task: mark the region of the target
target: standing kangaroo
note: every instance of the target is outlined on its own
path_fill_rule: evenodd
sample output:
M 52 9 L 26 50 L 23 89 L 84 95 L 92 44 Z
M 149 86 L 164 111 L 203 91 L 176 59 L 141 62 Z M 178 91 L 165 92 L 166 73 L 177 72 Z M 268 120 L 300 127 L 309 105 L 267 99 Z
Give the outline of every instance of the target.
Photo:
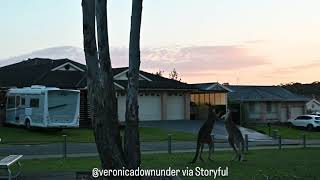
M 190 163 L 194 163 L 198 160 L 197 159 L 200 151 L 200 160 L 203 161 L 202 155 L 204 144 L 208 144 L 209 146 L 209 154 L 208 159 L 212 161 L 211 156 L 213 149 L 213 142 L 211 137 L 211 133 L 213 129 L 215 122 L 218 118 L 213 107 L 214 106 L 208 105 L 208 118 L 202 126 L 198 132 L 197 145 L 196 153 L 193 159 Z
M 237 159 L 240 161 L 244 161 L 244 140 L 241 132 L 236 124 L 232 121 L 231 114 L 230 110 L 228 109 L 226 114 L 224 115 L 225 121 L 225 126 L 228 133 L 228 141 L 230 145 L 233 149 L 236 154 L 235 155 L 233 159 L 232 159 L 233 161 Z M 237 149 L 238 147 L 238 151 Z

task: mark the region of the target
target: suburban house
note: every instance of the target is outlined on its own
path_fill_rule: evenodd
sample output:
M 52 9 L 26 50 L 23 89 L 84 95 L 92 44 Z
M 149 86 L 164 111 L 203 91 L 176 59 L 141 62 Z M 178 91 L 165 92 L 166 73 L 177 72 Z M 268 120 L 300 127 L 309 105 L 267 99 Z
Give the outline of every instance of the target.
M 215 105 L 217 111 L 225 112 L 227 107 L 231 107 L 234 110 L 233 115 L 233 120 L 239 124 L 247 122 L 273 122 L 278 121 L 285 122 L 289 119 L 305 113 L 306 109 L 305 105 L 308 99 L 302 96 L 293 93 L 279 86 L 239 86 L 223 85 L 216 82 L 208 83 L 189 84 L 166 78 L 150 73 L 144 71 L 140 71 L 139 78 L 139 118 L 141 121 L 164 120 L 198 120 L 207 119 L 207 104 Z M 0 110 L 0 124 L 3 119 L 3 111 L 5 103 L 5 93 L 8 88 L 15 87 L 29 87 L 32 85 L 41 85 L 49 87 L 55 87 L 67 89 L 77 89 L 81 91 L 80 106 L 80 126 L 90 126 L 91 123 L 89 106 L 87 98 L 86 77 L 86 66 L 68 59 L 61 59 L 57 60 L 38 58 L 26 60 L 18 63 L 6 66 L 0 68 L 0 108 L 2 108 L 2 113 Z M 125 110 L 128 67 L 113 68 L 114 86 L 116 91 L 119 121 L 125 121 Z
M 286 122 L 290 119 L 303 114 L 307 111 L 305 105 L 309 99 L 303 96 L 295 94 L 279 86 L 256 86 L 231 85 L 227 86 L 231 91 L 228 95 L 229 99 L 229 104 L 235 111 L 233 115 L 234 120 L 240 124 L 247 123 L 258 123 L 275 122 L 279 121 L 282 122 Z
M 314 98 L 312 99 L 306 103 L 306 109 L 308 113 L 313 113 L 320 112 L 320 102 L 316 99 Z
M 34 59 L 30 59 L 14 64 L 6 66 L 0 68 L 0 88 L 7 89 L 11 87 L 29 87 L 32 85 L 41 85 L 49 87 L 56 87 L 70 89 L 81 89 L 80 125 L 86 126 L 86 125 L 90 124 L 88 103 L 87 99 L 86 76 L 86 66 L 82 64 L 66 59 L 55 60 L 36 58 Z M 194 86 L 184 83 L 142 71 L 140 71 L 139 92 L 139 117 L 141 121 L 148 120 L 175 120 L 190 119 L 190 94 L 197 90 Z M 119 121 L 124 121 L 125 115 L 125 108 L 128 67 L 122 68 L 113 68 L 114 82 L 118 103 L 118 115 Z

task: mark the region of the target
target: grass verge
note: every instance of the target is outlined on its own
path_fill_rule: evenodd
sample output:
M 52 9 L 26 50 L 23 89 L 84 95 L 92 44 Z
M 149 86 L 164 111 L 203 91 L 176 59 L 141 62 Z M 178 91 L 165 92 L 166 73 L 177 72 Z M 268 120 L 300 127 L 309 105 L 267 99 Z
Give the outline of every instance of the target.
M 39 129 L 27 130 L 21 127 L 0 127 L 0 137 L 2 140 L 1 144 L 36 144 L 53 143 L 62 142 L 63 140 L 62 134 L 66 134 L 67 136 L 68 142 L 81 143 L 90 143 L 94 142 L 94 138 L 92 129 L 81 128 L 75 129 L 65 129 L 61 131 L 57 131 L 48 129 Z M 164 141 L 168 138 L 168 134 L 172 134 L 172 140 L 181 141 L 193 141 L 196 139 L 196 135 L 191 133 L 180 132 L 161 129 L 159 128 L 146 128 L 142 127 L 140 130 L 140 135 L 141 141 L 146 142 Z
M 273 179 L 277 177 L 282 177 L 282 179 L 289 179 L 293 177 L 300 177 L 304 179 L 311 178 L 317 176 L 319 177 L 319 170 L 320 158 L 317 158 L 319 153 L 320 148 L 309 148 L 305 149 L 294 149 L 272 150 L 254 150 L 249 152 L 245 158 L 249 161 L 241 162 L 229 162 L 233 155 L 231 151 L 216 152 L 214 156 L 214 161 L 197 162 L 195 165 L 189 165 L 188 163 L 193 157 L 194 153 L 157 154 L 142 154 L 142 167 L 145 168 L 165 169 L 169 167 L 176 169 L 193 169 L 197 167 L 201 167 L 207 169 L 212 169 L 220 167 L 223 169 L 228 167 L 228 177 L 222 179 L 253 179 L 254 176 L 257 179 L 267 179 L 262 176 L 268 176 Z M 69 158 L 66 160 L 58 159 L 22 160 L 23 172 L 68 172 L 85 171 L 90 172 L 95 167 L 99 167 L 99 162 L 97 158 Z M 212 175 L 211 177 L 182 177 L 182 179 L 213 179 Z M 206 152 L 203 157 L 206 157 Z
M 291 125 L 271 125 L 271 136 L 273 130 L 278 130 L 279 134 L 283 137 L 281 138 L 290 139 L 301 139 L 303 135 L 304 134 L 305 134 L 307 139 L 319 139 L 320 141 L 320 132 L 319 130 L 309 131 L 300 128 L 289 126 Z M 269 134 L 269 130 L 268 126 L 263 124 L 264 125 L 251 125 L 248 127 L 257 131 L 268 135 Z

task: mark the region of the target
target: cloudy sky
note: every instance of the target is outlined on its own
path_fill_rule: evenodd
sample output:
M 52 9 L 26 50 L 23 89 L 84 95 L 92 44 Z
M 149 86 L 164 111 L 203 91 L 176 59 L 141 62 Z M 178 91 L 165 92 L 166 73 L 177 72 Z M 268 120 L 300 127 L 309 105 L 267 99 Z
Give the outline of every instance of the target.
M 234 84 L 276 84 L 292 82 L 306 82 L 319 81 L 318 73 L 320 69 L 320 21 L 319 0 L 228 0 L 144 0 L 141 41 L 142 51 L 142 69 L 151 72 L 162 70 L 167 74 L 175 67 L 184 82 L 208 82 L 212 81 L 227 82 Z M 0 11 L 0 59 L 5 59 L 38 50 L 52 47 L 67 46 L 82 47 L 82 27 L 81 0 L 1 0 Z M 109 18 L 109 32 L 113 67 L 128 65 L 128 50 L 131 4 L 131 0 L 108 0 Z

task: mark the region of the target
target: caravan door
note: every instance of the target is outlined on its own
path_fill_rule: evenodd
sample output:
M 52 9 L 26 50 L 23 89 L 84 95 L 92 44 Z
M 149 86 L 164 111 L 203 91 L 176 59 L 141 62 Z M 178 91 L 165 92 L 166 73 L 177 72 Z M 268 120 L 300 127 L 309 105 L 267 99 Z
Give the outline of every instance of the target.
M 6 121 L 7 123 L 16 124 L 15 118 L 16 116 L 16 108 L 15 104 L 16 102 L 15 95 L 11 95 L 7 96 L 6 115 Z

